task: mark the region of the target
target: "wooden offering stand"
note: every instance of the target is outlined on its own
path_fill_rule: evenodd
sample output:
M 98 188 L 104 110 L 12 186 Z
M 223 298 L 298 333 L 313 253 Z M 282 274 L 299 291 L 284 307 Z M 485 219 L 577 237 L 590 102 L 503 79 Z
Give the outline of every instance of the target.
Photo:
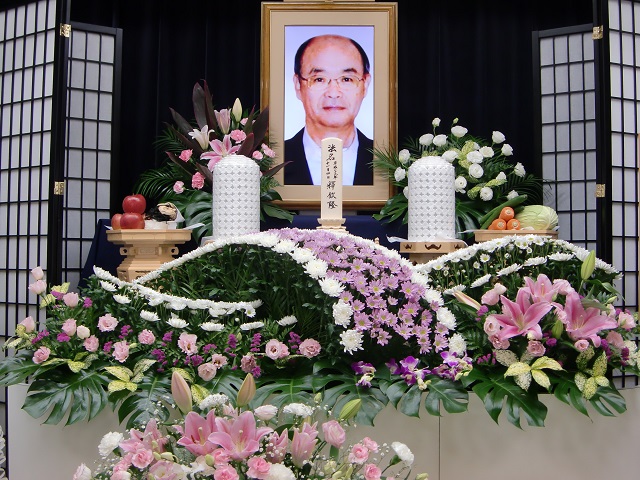
M 400 244 L 400 252 L 409 254 L 409 260 L 416 264 L 425 263 L 442 255 L 467 247 L 467 244 L 461 240 L 444 240 L 442 241 L 429 241 L 425 242 L 413 241 L 402 241 Z

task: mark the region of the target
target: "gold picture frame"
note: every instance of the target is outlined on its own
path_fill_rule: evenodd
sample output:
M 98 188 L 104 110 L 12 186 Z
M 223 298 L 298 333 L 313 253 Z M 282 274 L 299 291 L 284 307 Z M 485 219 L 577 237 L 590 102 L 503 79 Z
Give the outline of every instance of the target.
M 356 127 L 361 116 L 365 125 L 368 121 L 374 148 L 385 149 L 396 147 L 397 131 L 397 2 L 341 2 L 337 3 L 263 2 L 261 14 L 262 43 L 261 48 L 261 108 L 269 107 L 269 137 L 279 160 L 287 162 L 284 153 L 285 139 L 290 138 L 294 119 L 303 119 L 293 130 L 299 130 L 304 123 L 304 111 L 300 102 L 296 99 L 293 84 L 293 57 L 302 40 L 318 34 L 333 33 L 353 38 L 357 35 L 363 38 L 363 48 L 370 57 L 372 82 L 356 119 Z M 352 185 L 343 187 L 343 205 L 346 209 L 363 210 L 373 210 L 381 208 L 391 195 L 393 187 L 389 179 L 381 172 L 374 171 L 372 185 Z M 283 178 L 286 166 L 275 175 L 282 186 L 278 188 L 284 207 L 292 209 L 318 209 L 320 204 L 320 185 L 286 185 Z M 294 109 L 302 110 L 302 118 L 299 112 Z

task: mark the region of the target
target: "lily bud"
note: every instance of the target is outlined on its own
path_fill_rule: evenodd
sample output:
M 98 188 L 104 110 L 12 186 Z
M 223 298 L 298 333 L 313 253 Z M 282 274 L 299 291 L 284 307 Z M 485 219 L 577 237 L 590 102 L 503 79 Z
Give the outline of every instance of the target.
M 595 251 L 592 250 L 584 260 L 581 267 L 581 277 L 583 281 L 586 281 L 592 274 L 595 268 L 595 259 L 596 261 Z
M 454 293 L 454 297 L 460 302 L 475 309 L 476 311 L 480 309 L 481 308 L 481 304 L 477 302 L 477 301 L 461 291 L 455 291 Z
M 214 457 L 210 454 L 206 454 L 205 457 L 205 462 L 209 467 L 213 467 L 215 463 Z
M 421 473 L 417 475 L 415 480 L 427 480 L 429 476 L 428 473 Z
M 242 407 L 247 406 L 256 394 L 256 386 L 254 378 L 252 374 L 248 373 L 245 378 L 239 391 L 237 397 L 237 406 Z
M 240 122 L 242 118 L 242 106 L 240 101 L 237 97 L 232 108 L 232 114 L 233 118 L 236 122 Z
M 185 379 L 175 370 L 172 375 L 171 384 L 171 389 L 172 395 L 178 407 L 183 413 L 187 413 L 192 410 L 192 397 L 189 385 Z
M 170 452 L 164 452 L 160 455 L 162 459 L 170 461 L 173 461 L 173 454 Z
M 552 333 L 553 338 L 558 339 L 560 338 L 564 330 L 564 326 L 561 320 L 557 319 L 554 324 L 552 328 L 551 335 Z
M 346 403 L 341 410 L 338 419 L 346 421 L 356 416 L 361 407 L 362 403 L 361 399 L 355 399 Z
M 154 458 L 156 461 L 160 461 L 161 460 L 161 456 L 159 452 L 153 451 L 152 454 Z

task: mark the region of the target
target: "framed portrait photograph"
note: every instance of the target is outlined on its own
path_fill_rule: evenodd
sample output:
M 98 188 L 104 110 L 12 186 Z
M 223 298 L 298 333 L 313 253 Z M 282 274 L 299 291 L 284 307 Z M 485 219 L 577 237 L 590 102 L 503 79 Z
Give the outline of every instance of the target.
M 374 148 L 385 149 L 396 146 L 397 128 L 397 4 L 393 2 L 362 2 L 334 3 L 262 2 L 261 83 L 261 107 L 269 107 L 269 138 L 280 162 L 287 162 L 276 177 L 282 186 L 279 190 L 285 206 L 292 209 L 318 209 L 320 204 L 321 184 L 321 143 L 324 138 L 341 138 L 343 146 L 342 158 L 343 206 L 348 209 L 378 210 L 392 194 L 391 183 L 384 173 L 375 171 L 372 165 Z

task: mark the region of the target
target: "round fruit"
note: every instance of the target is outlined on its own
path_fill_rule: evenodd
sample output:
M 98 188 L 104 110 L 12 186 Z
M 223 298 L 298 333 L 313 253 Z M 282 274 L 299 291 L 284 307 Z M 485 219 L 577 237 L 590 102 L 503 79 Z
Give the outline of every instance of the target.
M 144 196 L 140 194 L 133 194 L 125 197 L 122 203 L 123 211 L 126 213 L 133 213 L 144 214 L 146 210 L 146 200 Z
M 491 230 L 505 230 L 506 228 L 507 223 L 504 219 L 498 218 L 499 219 L 495 219 L 489 226 L 488 229 Z
M 111 221 L 111 226 L 113 230 L 120 230 L 121 228 L 121 219 L 122 215 L 123 214 L 117 213 L 112 216 Z
M 519 230 L 521 227 L 519 220 L 518 220 L 514 218 L 510 220 L 507 223 L 506 229 L 511 230 Z
M 502 220 L 508 221 L 514 218 L 515 214 L 513 208 L 509 207 L 504 207 L 501 211 L 499 215 L 499 218 L 504 219 Z
M 120 224 L 122 229 L 144 229 L 145 225 L 145 221 L 143 215 L 139 213 L 125 212 L 120 219 Z

